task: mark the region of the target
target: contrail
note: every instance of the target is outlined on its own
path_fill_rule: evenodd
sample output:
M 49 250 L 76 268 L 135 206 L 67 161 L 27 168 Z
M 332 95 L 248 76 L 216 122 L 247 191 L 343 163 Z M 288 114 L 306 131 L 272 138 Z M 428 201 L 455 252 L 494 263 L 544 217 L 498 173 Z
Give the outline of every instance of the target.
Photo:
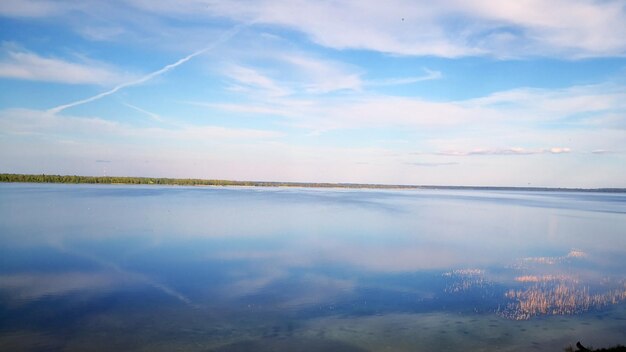
M 123 105 L 140 112 L 149 116 L 153 119 L 159 122 L 164 122 L 163 117 L 162 119 L 159 115 L 145 110 L 129 103 L 125 103 L 124 101 Z
M 220 36 L 217 40 L 210 45 L 183 58 L 158 70 L 148 74 L 136 80 L 124 83 L 121 84 L 109 90 L 91 97 L 55 107 L 47 110 L 48 113 L 55 114 L 72 107 L 98 100 L 102 98 L 113 94 L 122 89 L 141 84 L 153 78 L 163 74 L 185 63 L 195 57 L 215 48 L 217 46 L 230 39 L 245 27 L 249 26 L 251 23 L 247 23 L 234 27 Z

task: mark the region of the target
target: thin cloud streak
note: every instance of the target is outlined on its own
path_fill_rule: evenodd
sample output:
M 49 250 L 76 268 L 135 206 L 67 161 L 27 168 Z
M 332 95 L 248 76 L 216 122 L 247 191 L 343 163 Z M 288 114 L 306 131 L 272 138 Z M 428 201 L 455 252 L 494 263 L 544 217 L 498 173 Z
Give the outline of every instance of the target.
M 142 113 L 149 116 L 150 117 L 154 120 L 160 122 L 164 122 L 163 118 L 157 114 L 150 112 L 136 106 L 129 103 L 124 103 L 122 104 L 132 109 Z
M 234 82 L 232 86 L 228 88 L 232 91 L 245 92 L 253 92 L 257 94 L 261 92 L 270 97 L 277 97 L 286 96 L 292 94 L 292 90 L 282 87 L 273 80 L 265 75 L 253 69 L 246 67 L 233 65 L 226 71 L 226 76 Z
M 420 167 L 431 167 L 448 166 L 459 165 L 459 163 L 457 162 L 407 162 L 406 165 L 408 165 Z
M 325 97 L 303 100 L 299 97 L 281 97 L 260 100 L 246 93 L 244 101 L 236 103 L 206 103 L 205 106 L 221 110 L 253 114 L 260 113 L 288 117 L 299 127 L 310 129 L 317 132 L 344 129 L 385 126 L 404 126 L 453 131 L 453 129 L 467 129 L 468 123 L 483 125 L 482 131 L 493 128 L 503 131 L 508 130 L 512 124 L 522 124 L 528 128 L 541 129 L 545 123 L 567 123 L 571 126 L 598 127 L 607 125 L 606 119 L 610 118 L 611 126 L 623 123 L 623 115 L 618 112 L 626 108 L 626 98 L 622 86 L 613 84 L 602 84 L 586 86 L 573 86 L 556 90 L 520 88 L 492 93 L 483 97 L 445 101 L 429 100 L 418 97 L 405 97 L 372 93 L 355 94 L 339 100 Z M 519 154 L 525 151 L 509 150 L 511 154 Z M 569 119 L 577 115 L 580 119 Z M 526 143 L 514 142 L 520 146 Z M 558 141 L 557 146 L 565 143 Z
M 115 137 L 136 138 L 148 140 L 155 139 L 186 142 L 185 143 L 208 141 L 243 139 L 241 140 L 268 139 L 282 137 L 282 133 L 272 130 L 241 128 L 232 128 L 210 125 L 177 125 L 173 128 L 155 127 L 140 127 L 125 123 L 115 122 L 93 117 L 55 115 L 36 110 L 16 109 L 0 110 L 0 130 L 7 134 L 16 135 L 47 136 L 78 136 L 82 138 L 87 136 L 92 140 Z
M 193 58 L 215 48 L 219 45 L 225 42 L 240 32 L 243 28 L 252 25 L 249 23 L 236 26 L 222 35 L 214 42 L 208 46 L 200 50 L 186 56 L 171 64 L 167 65 L 160 69 L 135 80 L 121 84 L 109 90 L 91 97 L 55 107 L 46 111 L 49 113 L 56 114 L 69 108 L 95 101 L 115 93 L 122 89 L 142 84 L 175 68 L 187 62 Z
M 603 155 L 620 154 L 624 152 L 616 150 L 615 150 L 597 149 L 590 152 L 593 154 L 599 155 Z
M 129 75 L 119 72 L 105 64 L 98 62 L 91 61 L 83 62 L 74 62 L 52 57 L 45 57 L 21 48 L 6 48 L 12 45 L 3 45 L 2 51 L 6 52 L 6 57 L 0 61 L 0 77 L 23 80 L 63 83 L 66 84 L 98 84 L 102 85 L 115 84 L 129 79 Z
M 567 147 L 557 147 L 538 149 L 534 149 L 534 150 L 516 147 L 511 148 L 497 149 L 485 149 L 479 148 L 468 151 L 450 150 L 443 151 L 435 153 L 435 155 L 448 156 L 467 156 L 490 155 L 524 155 L 547 154 L 561 154 L 570 153 L 571 149 Z
M 395 78 L 380 80 L 374 80 L 365 82 L 367 86 L 388 86 L 403 85 L 415 83 L 425 81 L 441 79 L 443 77 L 442 72 L 425 69 L 424 70 L 426 74 L 422 76 L 411 77 L 403 78 Z

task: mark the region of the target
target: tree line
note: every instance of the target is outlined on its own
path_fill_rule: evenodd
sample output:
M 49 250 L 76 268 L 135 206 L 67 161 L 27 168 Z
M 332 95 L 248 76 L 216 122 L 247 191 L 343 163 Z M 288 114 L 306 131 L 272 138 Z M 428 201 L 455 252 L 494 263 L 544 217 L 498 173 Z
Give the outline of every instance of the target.
M 43 183 L 87 184 L 141 184 L 164 185 L 201 186 L 245 186 L 268 187 L 331 187 L 354 188 L 407 188 L 407 186 L 382 185 L 370 184 L 353 184 L 315 183 L 281 182 L 247 181 L 220 180 L 212 179 L 197 179 L 134 177 L 102 176 L 53 175 L 39 174 L 34 175 L 24 174 L 14 174 L 4 173 L 0 175 L 0 182 Z
M 22 174 L 5 174 L 0 174 L 0 182 L 44 183 L 90 184 L 146 184 L 169 185 L 215 185 L 226 186 L 230 185 L 251 186 L 257 185 L 260 183 L 243 181 L 216 180 L 194 179 L 162 178 L 140 177 L 99 176 L 56 175 L 38 174 L 34 175 Z
M 357 188 L 380 189 L 430 189 L 463 190 L 508 191 L 566 191 L 589 192 L 618 193 L 626 193 L 626 188 L 597 188 L 593 189 L 571 188 L 518 187 L 461 186 L 404 185 L 368 184 L 346 183 L 324 183 L 290 182 L 242 181 L 207 179 L 169 178 L 135 177 L 103 176 L 52 175 L 40 174 L 20 174 L 0 173 L 0 182 L 45 183 L 88 184 L 135 184 L 196 186 L 244 186 L 267 187 L 304 187 L 327 188 Z

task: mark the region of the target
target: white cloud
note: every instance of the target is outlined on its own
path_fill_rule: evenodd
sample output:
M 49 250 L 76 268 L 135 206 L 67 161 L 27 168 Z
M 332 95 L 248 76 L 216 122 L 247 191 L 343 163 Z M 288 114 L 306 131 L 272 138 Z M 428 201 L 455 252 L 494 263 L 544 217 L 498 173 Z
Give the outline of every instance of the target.
M 128 79 L 131 75 L 123 73 L 109 65 L 94 61 L 78 62 L 72 62 L 57 58 L 49 57 L 44 57 L 32 52 L 11 48 L 7 49 L 7 44 L 3 46 L 4 57 L 0 60 L 0 77 L 16 79 L 64 83 L 73 84 L 89 84 L 106 85 L 115 84 Z
M 425 74 L 421 76 L 408 77 L 400 78 L 392 78 L 380 80 L 373 80 L 365 83 L 369 86 L 386 86 L 403 85 L 432 80 L 441 79 L 443 75 L 441 72 L 427 69 L 424 69 Z
M 97 41 L 106 41 L 113 40 L 120 37 L 126 33 L 126 30 L 122 26 L 118 25 L 112 25 L 108 26 L 100 25 L 96 26 L 92 25 L 90 26 L 85 26 L 79 30 L 80 34 L 90 40 Z
M 229 88 L 231 90 L 241 92 L 260 93 L 274 97 L 282 96 L 291 94 L 291 90 L 281 86 L 270 78 L 254 69 L 246 67 L 233 65 L 226 70 L 225 75 L 234 81 L 234 85 Z
M 0 111 L 0 130 L 8 134 L 33 135 L 45 136 L 49 138 L 63 138 L 68 136 L 95 141 L 100 139 L 113 138 L 134 138 L 150 140 L 161 140 L 166 139 L 172 142 L 183 143 L 193 141 L 207 141 L 237 139 L 245 140 L 258 139 L 269 139 L 281 137 L 281 133 L 275 131 L 240 128 L 230 128 L 206 125 L 180 125 L 174 128 L 148 127 L 139 127 L 94 117 L 62 116 L 40 111 L 23 109 L 7 109 Z
M 558 154 L 567 153 L 571 152 L 571 149 L 566 147 L 553 147 L 543 151 L 545 154 L 545 152 L 553 154 Z
M 396 54 L 453 57 L 469 55 L 485 55 L 503 57 L 532 55 L 570 57 L 622 56 L 626 54 L 626 38 L 622 35 L 626 30 L 626 10 L 621 1 L 565 0 L 529 0 L 497 3 L 485 0 L 461 1 L 453 0 L 439 2 L 400 0 L 382 3 L 378 2 L 349 1 L 335 2 L 274 0 L 258 1 L 209 2 L 209 8 L 214 14 L 228 16 L 237 20 L 254 19 L 258 22 L 288 27 L 306 33 L 315 43 L 337 49 L 363 49 Z
M 72 22 L 72 27 L 94 40 L 101 36 L 93 28 L 108 26 L 113 32 L 103 35 L 107 40 L 123 31 L 138 31 L 135 40 L 151 37 L 157 45 L 169 46 L 193 42 L 198 47 L 198 39 L 207 38 L 195 28 L 171 26 L 167 19 L 191 19 L 199 23 L 227 18 L 239 22 L 255 21 L 260 24 L 288 28 L 302 33 L 319 45 L 335 49 L 360 49 L 392 54 L 449 57 L 456 57 L 472 55 L 498 57 L 548 56 L 573 59 L 591 57 L 626 56 L 626 8 L 621 0 L 527 0 L 494 2 L 489 0 L 458 1 L 392 0 L 382 3 L 378 1 L 236 0 L 231 1 L 191 0 L 182 3 L 165 0 L 131 0 L 113 5 L 96 1 L 54 1 L 14 0 L 0 3 L 0 15 L 15 17 L 55 17 L 59 20 Z M 170 26 L 168 32 L 177 31 L 175 36 L 163 35 L 163 26 Z M 80 11 L 80 18 L 73 17 L 75 11 Z
M 626 95 L 622 86 L 613 84 L 577 86 L 559 89 L 537 89 L 523 88 L 493 93 L 481 98 L 443 102 L 405 97 L 397 97 L 364 93 L 341 97 L 321 97 L 315 100 L 301 101 L 286 97 L 260 101 L 254 100 L 237 104 L 212 104 L 211 108 L 243 113 L 261 113 L 284 118 L 286 124 L 308 130 L 312 139 L 331 131 L 349 131 L 360 135 L 359 143 L 365 143 L 363 135 L 367 136 L 371 133 L 402 133 L 411 142 L 391 148 L 420 150 L 436 159 L 423 160 L 430 163 L 446 163 L 451 161 L 435 158 L 453 156 L 486 156 L 472 159 L 493 162 L 495 156 L 538 155 L 533 160 L 545 158 L 549 155 L 581 155 L 596 150 L 623 150 L 624 131 L 614 128 L 616 119 L 626 120 Z M 369 140 L 366 144 L 372 146 L 390 146 L 386 143 Z M 407 166 L 414 160 L 402 160 Z M 337 134 L 328 133 L 324 139 Z M 361 160 L 372 161 L 366 157 Z
M 476 123 L 499 117 L 496 111 L 478 106 L 464 106 L 457 102 L 435 102 L 414 98 L 398 97 L 379 95 L 358 95 L 339 99 L 332 97 L 326 99 L 321 98 L 314 101 L 300 100 L 293 100 L 288 97 L 280 99 L 261 101 L 245 102 L 238 104 L 207 104 L 211 106 L 230 111 L 237 111 L 247 113 L 265 112 L 289 118 L 290 122 L 296 126 L 318 132 L 332 130 L 406 126 L 416 128 L 449 128 L 462 123 Z
M 597 84 L 599 85 L 576 86 L 559 89 L 543 89 L 521 88 L 500 92 L 493 93 L 488 96 L 467 101 L 471 105 L 497 108 L 516 114 L 522 111 L 526 111 L 528 116 L 538 119 L 550 120 L 568 115 L 626 109 L 626 94 L 623 85 L 615 84 Z
M 185 1 L 178 3 L 168 1 L 136 0 L 127 1 L 137 8 L 146 11 L 175 17 L 192 14 L 198 16 L 206 15 L 210 13 L 208 5 L 212 1 L 200 0 Z
M 291 117 L 293 122 L 302 127 L 321 130 L 403 126 L 418 128 L 432 128 L 453 130 L 460 127 L 467 133 L 471 133 L 473 129 L 500 128 L 541 128 L 541 125 L 556 121 L 565 122 L 565 126 L 572 128 L 612 128 L 625 122 L 626 118 L 622 112 L 626 110 L 626 94 L 622 85 L 601 85 L 577 86 L 560 89 L 533 89 L 523 88 L 494 93 L 480 98 L 442 102 L 408 97 L 399 97 L 376 94 L 362 94 L 349 97 L 318 99 L 314 102 L 293 104 L 290 98 L 276 99 L 271 101 L 243 103 L 237 105 L 237 109 L 255 111 L 262 110 L 273 111 L 278 115 Z M 573 116 L 579 117 L 574 121 L 568 121 Z
M 559 54 L 575 57 L 602 56 L 609 56 L 613 55 L 622 56 L 626 55 L 626 41 L 621 34 L 626 28 L 626 9 L 622 1 L 606 1 L 584 0 L 570 1 L 566 0 L 550 1 L 528 0 L 512 2 L 495 2 L 484 0 L 477 0 L 470 3 L 466 3 L 461 5 L 468 14 L 477 18 L 496 21 L 503 25 L 513 26 L 524 32 L 522 38 L 527 43 L 532 45 L 530 54 L 541 55 L 540 50 L 547 50 L 548 54 Z
M 463 156 L 486 155 L 522 155 L 545 154 L 562 154 L 571 152 L 571 149 L 567 147 L 556 147 L 536 149 L 529 149 L 518 147 L 511 147 L 507 148 L 496 149 L 478 148 L 467 151 L 465 150 L 448 150 L 435 153 L 436 155 L 453 156 Z
M 68 10 L 71 6 L 71 3 L 65 2 L 65 3 L 40 0 L 12 0 L 10 1 L 4 1 L 0 2 L 0 15 L 12 17 L 42 17 L 61 14 Z
M 288 49 L 274 47 L 270 49 L 264 48 L 255 52 L 254 59 L 255 63 L 237 64 L 229 64 L 226 68 L 222 69 L 220 73 L 228 78 L 231 84 L 227 89 L 234 92 L 244 93 L 251 97 L 273 98 L 301 95 L 315 96 L 342 91 L 349 92 L 360 92 L 364 84 L 361 78 L 362 70 L 347 64 L 331 60 L 322 59 L 309 54 L 304 54 L 300 52 L 292 52 Z M 273 68 L 269 69 L 258 62 L 264 63 L 271 62 Z
M 160 115 L 156 114 L 129 103 L 122 103 L 126 106 L 132 109 L 148 116 L 152 119 L 158 122 L 164 122 L 164 120 Z
M 216 14 L 224 15 L 239 20 L 254 19 L 258 22 L 288 27 L 305 33 L 317 44 L 338 49 L 364 49 L 397 54 L 455 56 L 467 53 L 465 49 L 446 42 L 445 33 L 430 21 L 429 17 L 433 14 L 428 4 L 398 1 L 394 3 L 370 3 L 359 1 L 332 2 L 280 1 L 255 2 L 243 1 L 225 3 L 215 2 L 211 4 L 211 10 Z
M 60 117 L 55 115 L 36 110 L 22 109 L 5 109 L 0 112 L 0 127 L 3 132 L 9 134 L 32 135 L 52 136 L 59 135 L 96 133 L 97 135 L 108 134 L 114 134 L 121 130 L 118 123 L 98 118 L 92 118 Z
M 184 102 L 187 104 L 205 107 L 210 108 L 214 108 L 219 110 L 240 113 L 259 115 L 288 116 L 291 116 L 288 111 L 278 108 L 248 104 L 222 103 L 215 103 L 193 102 Z
M 408 162 L 405 164 L 409 165 L 421 167 L 433 167 L 446 166 L 459 165 L 459 163 L 457 162 Z
M 279 56 L 278 59 L 292 66 L 296 69 L 296 74 L 301 77 L 305 92 L 315 94 L 326 93 L 343 90 L 361 91 L 362 87 L 361 75 L 353 68 L 341 63 L 300 55 L 291 54 L 287 55 Z
M 136 133 L 142 135 L 148 135 L 157 138 L 170 138 L 183 142 L 188 139 L 208 140 L 223 139 L 240 139 L 244 140 L 257 139 L 271 139 L 281 137 L 283 133 L 269 130 L 259 130 L 243 128 L 228 128 L 217 126 L 188 126 L 178 130 L 170 130 L 157 128 L 153 128 L 144 130 L 137 130 Z
M 618 151 L 602 149 L 596 149 L 591 151 L 592 154 L 602 155 L 603 154 L 616 154 L 621 153 Z

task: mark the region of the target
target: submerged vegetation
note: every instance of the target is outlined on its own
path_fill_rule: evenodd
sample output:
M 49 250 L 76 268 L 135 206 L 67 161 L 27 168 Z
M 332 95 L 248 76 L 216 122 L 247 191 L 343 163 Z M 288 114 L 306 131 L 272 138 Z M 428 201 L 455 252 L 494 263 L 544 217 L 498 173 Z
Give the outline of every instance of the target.
M 461 190 L 465 189 L 486 190 L 509 190 L 532 191 L 573 191 L 596 192 L 613 192 L 626 193 L 626 188 L 596 188 L 590 189 L 568 188 L 526 187 L 497 187 L 475 186 L 447 186 L 425 185 L 403 185 L 381 184 L 349 183 L 281 182 L 255 181 L 244 181 L 209 179 L 183 178 L 124 177 L 116 176 L 88 176 L 66 175 L 26 174 L 20 174 L 0 173 L 0 182 L 31 183 L 54 183 L 77 184 L 126 184 L 200 186 L 244 186 L 267 187 L 305 187 L 328 188 L 357 188 L 380 189 L 452 189 Z

